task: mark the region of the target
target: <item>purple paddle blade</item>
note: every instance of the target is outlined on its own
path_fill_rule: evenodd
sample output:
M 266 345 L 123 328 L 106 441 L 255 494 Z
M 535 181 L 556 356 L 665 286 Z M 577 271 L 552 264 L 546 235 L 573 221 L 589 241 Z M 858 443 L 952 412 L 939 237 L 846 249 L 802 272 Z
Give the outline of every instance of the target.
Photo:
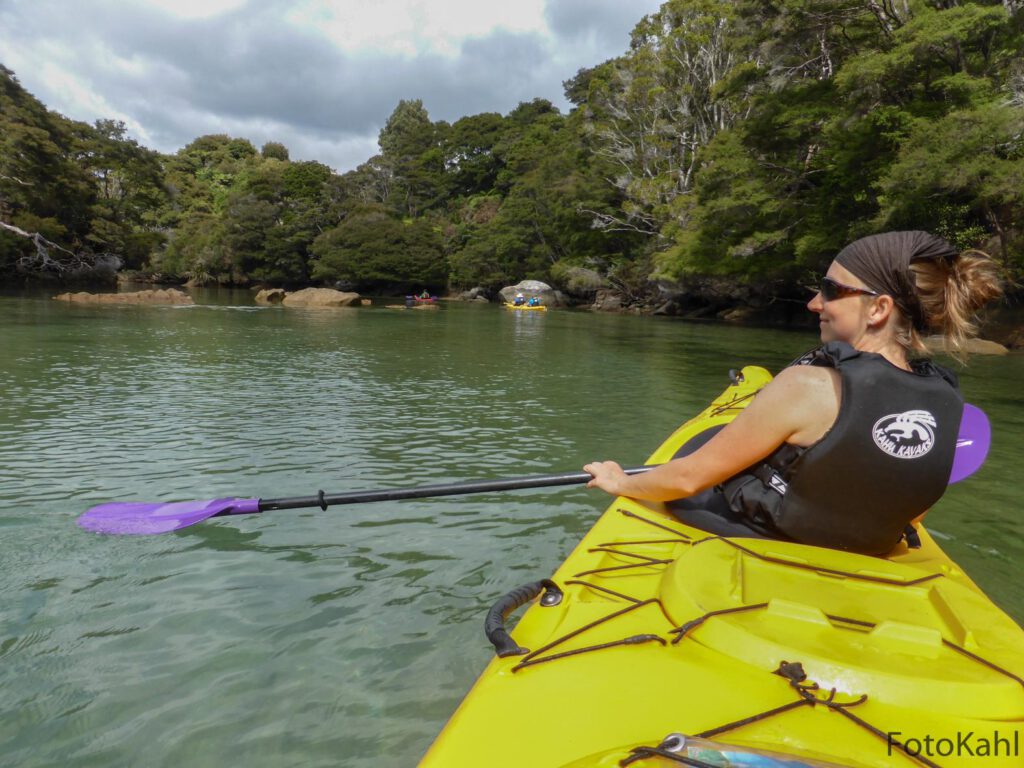
M 985 413 L 975 406 L 965 402 L 949 484 L 957 483 L 975 472 L 985 462 L 991 442 L 991 429 L 989 421 Z
M 217 515 L 259 513 L 259 499 L 224 498 L 220 499 L 162 503 L 128 502 L 116 502 L 103 504 L 90 508 L 78 518 L 77 522 L 80 527 L 97 533 L 127 535 L 144 535 L 164 533 L 186 527 Z

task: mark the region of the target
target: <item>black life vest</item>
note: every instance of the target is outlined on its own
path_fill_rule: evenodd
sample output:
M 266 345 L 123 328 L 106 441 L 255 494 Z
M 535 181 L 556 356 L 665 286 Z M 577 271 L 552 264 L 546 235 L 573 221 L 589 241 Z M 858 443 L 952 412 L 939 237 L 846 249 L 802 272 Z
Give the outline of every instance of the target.
M 952 467 L 963 406 L 954 374 L 925 360 L 912 362 L 912 373 L 894 366 L 881 355 L 859 351 L 844 342 L 830 342 L 793 363 L 834 367 L 841 377 L 841 403 L 835 423 L 819 441 L 805 449 L 785 443 L 764 460 L 725 482 L 722 488 L 731 509 L 746 518 L 754 528 L 802 543 L 873 555 L 889 553 L 900 540 L 908 523 L 931 507 L 945 492 Z

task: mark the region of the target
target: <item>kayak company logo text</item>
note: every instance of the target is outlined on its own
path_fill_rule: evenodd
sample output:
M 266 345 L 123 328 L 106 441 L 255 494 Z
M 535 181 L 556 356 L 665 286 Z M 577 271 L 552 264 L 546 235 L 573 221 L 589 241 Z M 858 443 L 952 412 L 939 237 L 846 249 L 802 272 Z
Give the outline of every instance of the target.
M 923 456 L 931 450 L 935 441 L 936 420 L 930 412 L 922 410 L 913 410 L 906 412 L 884 416 L 876 422 L 872 430 L 872 435 L 875 442 L 881 450 L 897 458 L 911 459 Z
M 911 737 L 903 738 L 904 734 L 898 731 L 887 733 L 888 756 L 892 756 L 895 752 L 903 752 L 912 757 L 1017 757 L 1021 756 L 1020 745 L 1020 730 L 1002 734 L 997 728 L 990 733 L 958 732 L 953 736 L 937 738 L 931 735 L 925 735 L 918 738 Z

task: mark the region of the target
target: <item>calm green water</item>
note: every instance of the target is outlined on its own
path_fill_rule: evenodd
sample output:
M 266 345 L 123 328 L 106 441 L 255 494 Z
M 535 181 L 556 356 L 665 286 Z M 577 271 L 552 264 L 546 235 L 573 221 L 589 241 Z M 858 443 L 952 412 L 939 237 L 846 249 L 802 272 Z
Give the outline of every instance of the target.
M 210 292 L 194 307 L 78 307 L 29 296 L 0 296 L 0 736 L 5 766 L 411 765 L 422 754 L 490 656 L 481 625 L 490 602 L 516 585 L 549 575 L 607 504 L 600 492 L 569 488 L 224 518 L 159 537 L 104 537 L 81 532 L 73 519 L 90 505 L 113 500 L 179 500 L 233 495 L 270 497 L 572 470 L 597 457 L 639 464 L 664 436 L 724 388 L 726 369 L 756 362 L 775 370 L 815 343 L 812 334 L 565 312 L 511 314 L 492 306 L 449 305 L 436 312 L 370 309 L 311 311 L 251 307 L 248 293 Z M 1023 357 L 977 358 L 961 376 L 966 397 L 990 413 L 996 432 L 989 462 L 972 479 L 951 489 L 929 521 L 949 553 L 1018 621 L 1024 620 L 1024 529 L 1015 486 L 1024 452 Z

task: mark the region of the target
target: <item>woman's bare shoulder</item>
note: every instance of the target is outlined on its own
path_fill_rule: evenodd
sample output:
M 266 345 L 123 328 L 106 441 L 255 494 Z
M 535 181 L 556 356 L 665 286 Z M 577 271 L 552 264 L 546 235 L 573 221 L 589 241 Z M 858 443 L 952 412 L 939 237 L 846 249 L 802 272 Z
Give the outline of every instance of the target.
M 724 429 L 693 455 L 695 461 L 706 468 L 706 476 L 713 479 L 712 484 L 767 456 L 784 442 L 807 446 L 819 438 L 832 424 L 838 411 L 836 399 L 828 369 L 810 370 L 808 366 L 786 368 L 760 391 L 747 407 Z
M 814 366 L 795 366 L 785 369 L 763 390 L 763 394 L 768 395 L 780 411 L 785 413 L 793 430 L 787 441 L 800 445 L 808 445 L 819 439 L 833 424 L 838 414 L 841 401 L 841 377 L 833 368 Z
M 834 368 L 806 365 L 785 367 L 766 387 L 765 391 L 773 389 L 779 392 L 784 391 L 787 396 L 814 396 L 820 393 L 838 391 L 837 387 L 841 382 L 838 372 Z

